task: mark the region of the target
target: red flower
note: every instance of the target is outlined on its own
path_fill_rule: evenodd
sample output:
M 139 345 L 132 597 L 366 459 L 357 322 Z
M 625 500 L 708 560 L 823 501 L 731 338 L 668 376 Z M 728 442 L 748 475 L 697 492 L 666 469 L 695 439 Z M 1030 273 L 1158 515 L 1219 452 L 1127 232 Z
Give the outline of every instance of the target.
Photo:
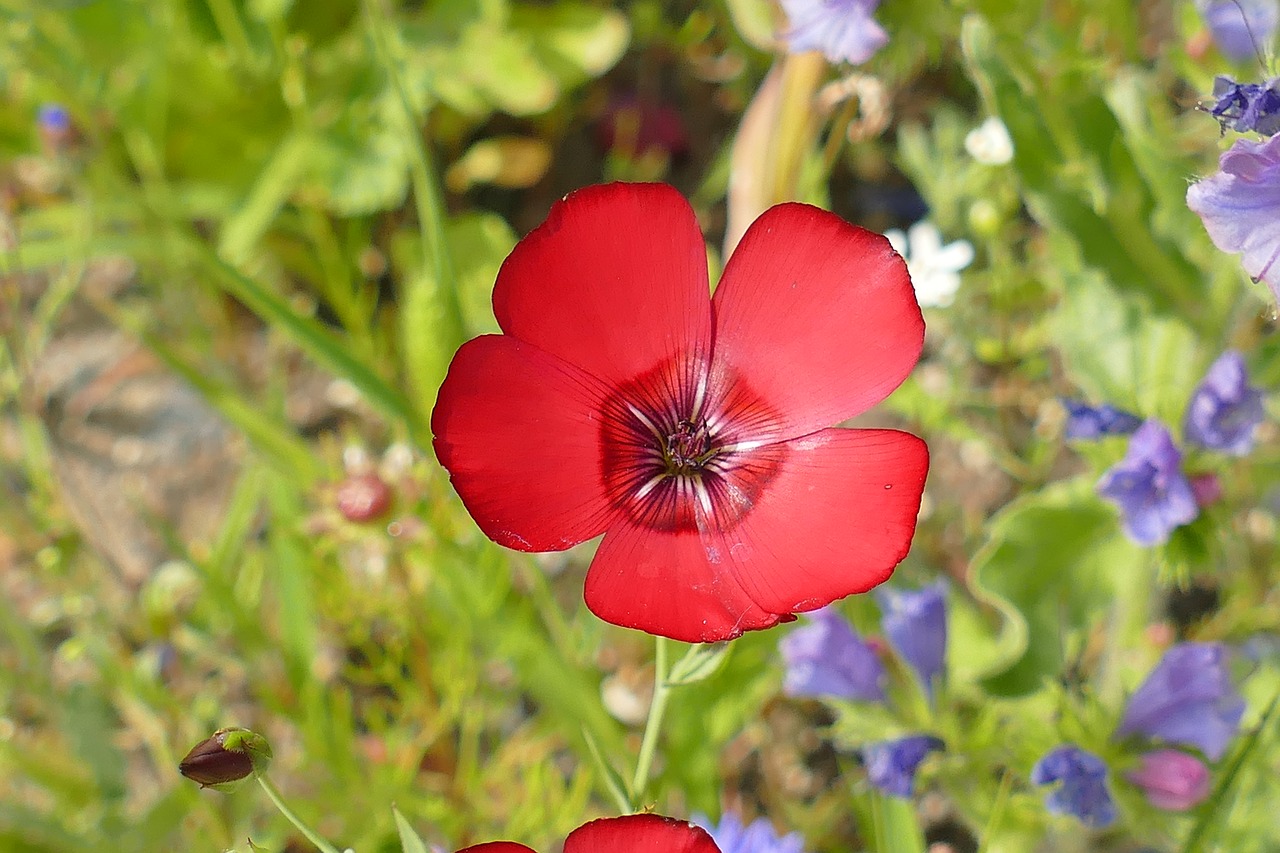
M 708 833 L 699 827 L 671 818 L 653 814 L 640 814 L 591 821 L 572 832 L 565 841 L 563 853 L 599 853 L 605 851 L 620 853 L 721 853 Z M 468 847 L 457 853 L 535 853 L 532 849 L 522 844 L 506 841 L 498 841 Z
M 768 209 L 747 231 L 710 299 L 705 248 L 693 211 L 675 189 L 657 184 L 610 184 L 576 191 L 554 206 L 547 220 L 517 245 L 500 270 L 492 299 L 503 335 L 481 336 L 459 348 L 431 417 L 436 453 L 478 526 L 494 541 L 522 551 L 560 550 L 605 533 L 586 578 L 585 603 L 605 621 L 693 643 L 726 640 L 882 583 L 909 550 L 928 464 L 927 447 L 915 436 L 892 430 L 825 429 L 882 401 L 906 376 L 920 356 L 924 327 L 904 263 L 883 238 L 809 205 L 790 203 Z

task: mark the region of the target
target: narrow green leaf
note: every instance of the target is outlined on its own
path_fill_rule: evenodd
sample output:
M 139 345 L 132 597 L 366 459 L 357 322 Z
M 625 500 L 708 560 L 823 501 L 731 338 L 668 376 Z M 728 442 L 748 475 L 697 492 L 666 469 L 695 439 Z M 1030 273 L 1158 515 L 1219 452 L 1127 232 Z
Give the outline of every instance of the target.
M 583 727 L 581 731 L 593 761 L 608 792 L 621 813 L 629 812 L 632 798 L 629 788 L 624 778 L 605 758 L 595 738 L 587 728 Z
M 230 263 L 238 265 L 248 260 L 253 249 L 271 225 L 290 196 L 310 169 L 314 147 L 314 140 L 308 133 L 296 132 L 283 140 L 259 175 L 246 199 L 224 223 L 218 245 L 218 253 Z
M 429 853 L 427 846 L 394 804 L 392 809 L 400 839 L 403 853 Z
M 872 790 L 871 795 L 872 817 L 875 829 L 876 853 L 925 853 L 925 840 L 911 800 L 887 796 Z
M 404 395 L 351 354 L 349 345 L 313 319 L 298 314 L 283 299 L 241 272 L 199 242 L 193 240 L 192 245 L 196 253 L 217 276 L 220 287 L 266 321 L 284 332 L 308 355 L 329 371 L 351 382 L 370 404 L 387 416 L 405 423 L 414 431 L 419 431 L 422 424 L 417 412 Z
M 1183 853 L 1196 853 L 1205 849 L 1219 849 L 1215 846 L 1204 847 L 1206 836 L 1211 828 L 1226 819 L 1233 796 L 1233 788 L 1246 762 L 1257 748 L 1262 735 L 1269 725 L 1280 702 L 1279 692 L 1271 700 L 1256 726 L 1243 738 L 1210 797 L 1200 808 L 1199 817 L 1182 848 Z
M 712 644 L 699 644 L 691 646 L 680 660 L 673 666 L 667 681 L 668 686 L 686 685 L 702 681 L 714 675 L 727 662 L 733 644 L 725 642 Z

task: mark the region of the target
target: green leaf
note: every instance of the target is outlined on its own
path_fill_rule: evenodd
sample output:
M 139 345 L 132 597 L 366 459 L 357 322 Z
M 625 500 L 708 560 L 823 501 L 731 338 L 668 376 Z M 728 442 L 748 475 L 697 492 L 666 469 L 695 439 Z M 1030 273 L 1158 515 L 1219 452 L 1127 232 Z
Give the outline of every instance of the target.
M 512 11 L 511 25 L 526 34 L 533 46 L 533 50 L 545 67 L 556 73 L 561 86 L 571 86 L 599 76 L 613 67 L 621 57 L 627 46 L 630 34 L 628 20 L 621 11 L 562 1 L 551 5 L 520 5 Z
M 308 133 L 297 132 L 284 139 L 258 177 L 246 199 L 224 222 L 218 245 L 218 253 L 232 264 L 239 265 L 249 260 L 251 253 L 309 169 L 315 147 L 314 140 Z
M 400 839 L 403 853 L 429 853 L 427 846 L 397 808 L 393 804 L 392 809 Z
M 1195 356 L 1201 345 L 1194 331 L 1179 319 L 1153 315 L 1146 306 L 1110 288 L 1096 273 L 1063 271 L 1069 293 L 1050 320 L 1070 377 L 1094 400 L 1131 408 L 1146 416 L 1158 416 L 1172 423 L 1180 422 L 1187 399 L 1203 372 L 1204 362 Z
M 285 300 L 223 260 L 201 244 L 192 242 L 196 252 L 217 275 L 219 286 L 265 320 L 285 333 L 308 355 L 334 374 L 351 382 L 370 404 L 386 415 L 409 425 L 412 430 L 420 427 L 416 411 L 404 396 L 353 355 L 348 345 L 314 319 L 300 315 L 291 308 Z
M 673 665 L 666 682 L 670 686 L 693 684 L 704 680 L 716 674 L 726 662 L 731 651 L 731 644 L 726 642 L 710 644 L 698 644 L 690 646 L 683 657 Z
M 608 792 L 621 813 L 629 811 L 632 798 L 629 787 L 623 776 L 616 769 L 613 765 L 606 760 L 595 738 L 587 727 L 583 727 L 581 731 L 592 759 Z
M 925 853 L 925 840 L 911 800 L 883 795 L 877 791 L 871 791 L 871 811 L 874 830 L 875 853 Z
M 1014 663 L 1001 671 L 987 673 L 987 689 L 1004 696 L 1028 693 L 1062 670 L 1065 633 L 1084 627 L 1095 615 L 1104 613 L 1114 601 L 1119 582 L 1117 575 L 1126 572 L 1132 574 L 1144 559 L 1140 549 L 1123 536 L 1115 511 L 1095 496 L 1091 478 L 1054 484 L 1009 505 L 993 520 L 988 541 L 973 558 L 972 575 L 976 595 L 1010 603 L 1025 622 L 1025 628 L 1006 622 L 1003 630 L 1013 631 L 1023 649 Z

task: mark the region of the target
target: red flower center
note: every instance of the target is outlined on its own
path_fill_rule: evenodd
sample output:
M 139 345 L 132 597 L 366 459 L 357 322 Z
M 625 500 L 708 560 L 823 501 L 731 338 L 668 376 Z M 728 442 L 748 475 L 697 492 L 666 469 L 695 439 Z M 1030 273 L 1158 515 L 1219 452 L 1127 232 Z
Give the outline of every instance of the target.
M 688 532 L 710 528 L 729 530 L 748 513 L 763 487 L 774 477 L 784 454 L 782 446 L 747 440 L 746 426 L 771 421 L 772 410 L 739 382 L 728 383 L 738 392 L 727 396 L 718 387 L 709 391 L 705 372 L 697 369 L 678 370 L 672 363 L 661 366 L 627 384 L 605 402 L 601 416 L 602 474 L 607 495 L 634 521 L 654 530 Z

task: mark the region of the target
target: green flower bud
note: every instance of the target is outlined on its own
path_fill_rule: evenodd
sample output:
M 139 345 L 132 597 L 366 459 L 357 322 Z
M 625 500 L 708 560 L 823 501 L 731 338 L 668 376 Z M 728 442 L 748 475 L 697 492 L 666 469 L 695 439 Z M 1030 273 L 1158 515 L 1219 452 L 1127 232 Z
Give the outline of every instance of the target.
M 202 788 L 209 787 L 222 791 L 232 791 L 248 778 L 256 777 L 266 772 L 272 758 L 271 748 L 264 737 L 247 729 L 232 727 L 218 730 L 210 737 L 194 747 L 179 764 L 179 770 L 182 775 L 198 783 Z

